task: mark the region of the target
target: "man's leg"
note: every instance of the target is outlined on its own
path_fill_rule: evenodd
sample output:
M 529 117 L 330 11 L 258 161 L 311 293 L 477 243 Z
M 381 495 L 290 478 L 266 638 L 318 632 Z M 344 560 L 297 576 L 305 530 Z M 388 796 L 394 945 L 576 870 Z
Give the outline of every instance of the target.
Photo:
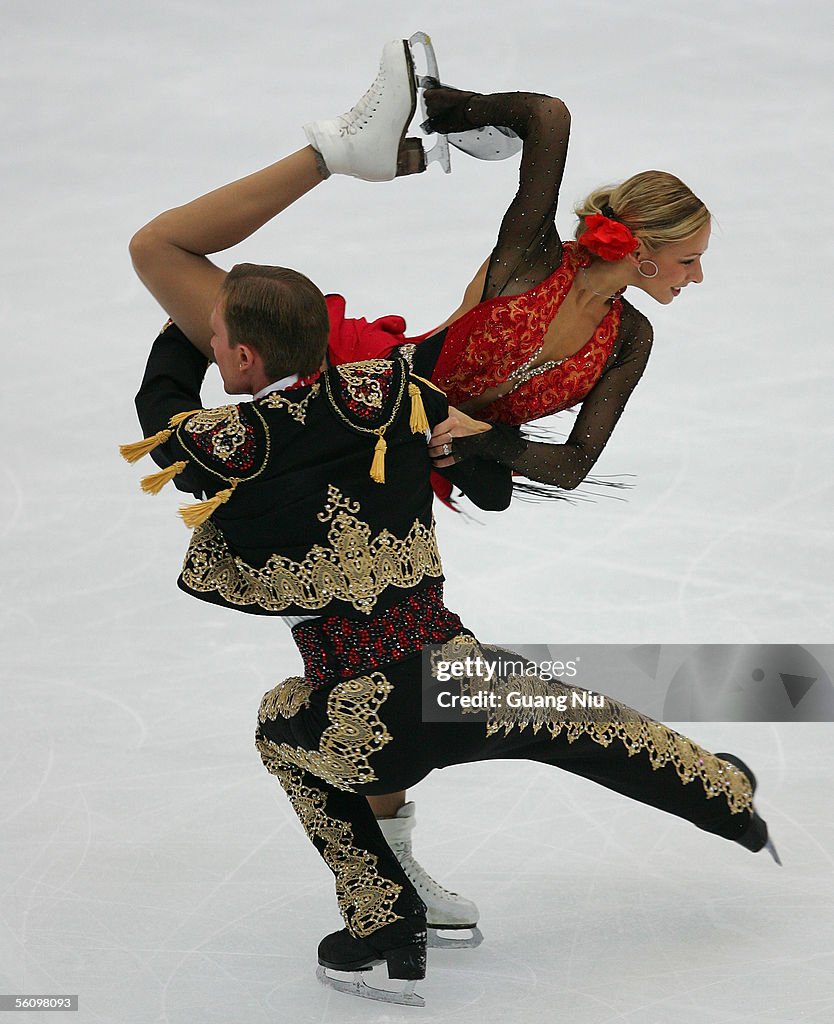
M 378 754 L 393 738 L 383 717 L 393 686 L 380 672 L 343 682 L 325 691 L 313 691 L 303 678 L 287 679 L 264 696 L 259 712 L 255 743 L 266 769 L 278 778 L 309 837 L 334 875 L 336 895 L 346 928 L 325 937 L 319 947 L 319 964 L 338 970 L 355 970 L 386 960 L 390 978 L 417 979 L 424 976 L 426 938 L 425 907 L 381 833 L 367 799 L 355 791 L 357 787 L 376 780 L 375 767 Z
M 500 674 L 500 663 L 517 666 L 522 660 L 518 655 L 465 640 L 449 646 L 450 659 L 483 656 L 497 668 L 494 680 L 466 679 L 461 692 L 487 691 L 493 705 L 477 757 L 463 756 L 461 760 L 520 758 L 551 764 L 595 782 L 631 798 L 690 821 L 698 827 L 757 852 L 767 844 L 767 827 L 753 807 L 754 783 L 751 772 L 738 758 L 717 756 L 681 734 L 604 695 L 596 695 L 602 702 L 600 706 L 588 706 L 588 692 L 556 680 L 543 680 L 533 674 Z M 561 705 L 550 706 L 545 702 L 563 699 Z
M 291 762 L 262 754 L 265 766 L 279 780 L 310 839 L 334 875 L 337 900 L 348 931 L 352 937 L 367 938 L 378 932 L 377 943 L 381 949 L 396 922 L 409 922 L 408 926 L 400 925 L 398 930 L 407 935 L 414 924 L 419 932 L 425 925 L 424 908 L 381 835 L 365 798 L 339 790 Z

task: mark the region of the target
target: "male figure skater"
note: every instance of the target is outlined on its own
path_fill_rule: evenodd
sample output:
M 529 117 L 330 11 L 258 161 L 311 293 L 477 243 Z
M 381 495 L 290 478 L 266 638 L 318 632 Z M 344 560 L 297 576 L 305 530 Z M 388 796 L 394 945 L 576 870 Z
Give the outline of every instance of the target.
M 304 676 L 286 680 L 265 695 L 259 713 L 255 742 L 266 768 L 279 779 L 311 840 L 331 869 L 345 928 L 326 937 L 319 946 L 320 978 L 338 988 L 373 998 L 420 1004 L 413 983 L 425 975 L 426 907 L 385 840 L 365 796 L 410 788 L 435 768 L 480 760 L 523 758 L 553 764 L 690 821 L 756 852 L 767 843 L 767 827 L 753 807 L 754 777 L 737 757 L 712 755 L 681 735 L 609 700 L 606 720 L 554 718 L 535 730 L 530 719 L 494 716 L 487 724 L 422 722 L 421 650 L 428 643 L 453 643 L 477 650 L 472 635 L 442 602 L 443 573 L 434 535 L 427 430 L 448 417 L 447 399 L 398 358 L 347 364 L 320 371 L 329 329 L 324 297 L 306 277 L 288 269 L 242 264 L 224 277 L 211 318 L 211 346 L 228 393 L 251 393 L 253 400 L 209 410 L 200 407 L 199 392 L 208 361 L 173 323 L 154 342 L 136 405 L 148 438 L 121 450 L 130 462 L 150 452 L 163 468 L 142 481 L 152 493 L 173 479 L 208 497 L 181 510 L 186 523 L 194 529 L 178 585 L 200 599 L 249 613 L 284 616 L 306 664 Z M 384 960 L 390 977 L 406 981 L 399 993 L 333 980 L 326 970 L 362 971 Z M 528 678 L 513 683 L 539 693 L 543 682 Z M 568 695 L 572 687 L 550 682 L 544 689 Z

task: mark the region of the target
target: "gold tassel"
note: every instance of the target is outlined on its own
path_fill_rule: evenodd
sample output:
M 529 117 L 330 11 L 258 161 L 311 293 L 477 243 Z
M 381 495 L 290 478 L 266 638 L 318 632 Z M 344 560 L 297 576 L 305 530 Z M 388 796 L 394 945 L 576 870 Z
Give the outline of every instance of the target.
M 143 478 L 140 482 L 140 486 L 145 493 L 152 494 L 158 494 L 165 485 L 186 468 L 188 462 L 182 461 L 177 461 L 167 468 L 154 474 L 149 475 Z
M 423 433 L 428 430 L 429 426 L 424 407 L 419 387 L 411 381 L 408 386 L 409 393 L 411 397 L 411 405 L 410 426 L 412 433 Z
M 445 392 L 430 380 L 417 374 L 412 372 L 410 375 L 413 379 L 420 381 L 439 393 L 445 395 Z
M 178 426 L 187 419 L 197 413 L 202 411 L 202 409 L 196 409 L 175 414 L 175 415 L 170 418 L 169 425 L 172 429 Z
M 374 455 L 370 471 L 370 475 L 373 480 L 378 483 L 385 483 L 385 470 L 384 459 L 387 448 L 387 444 L 383 435 L 384 428 L 380 428 L 379 437 L 375 447 Z
M 123 458 L 129 463 L 133 463 L 152 451 L 159 446 L 169 440 L 172 435 L 172 430 L 165 429 L 150 437 L 144 439 L 140 441 L 120 446 L 119 450 Z
M 179 514 L 187 526 L 192 529 L 200 525 L 208 519 L 220 505 L 228 501 L 231 497 L 239 481 L 233 478 L 230 487 L 217 493 L 210 499 L 187 506 L 182 506 L 179 510 Z

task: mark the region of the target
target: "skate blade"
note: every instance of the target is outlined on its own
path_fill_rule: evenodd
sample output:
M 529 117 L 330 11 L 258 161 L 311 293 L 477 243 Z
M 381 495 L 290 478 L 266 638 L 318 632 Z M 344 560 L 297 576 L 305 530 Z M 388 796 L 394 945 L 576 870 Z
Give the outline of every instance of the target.
M 451 173 L 451 161 L 449 144 L 445 136 L 438 135 L 436 143 L 431 149 L 425 149 L 425 157 L 426 167 L 433 162 L 439 163 L 445 173 Z
M 778 866 L 783 866 L 779 855 L 774 843 L 769 837 L 764 847 Z
M 428 118 L 423 92 L 426 88 L 439 86 L 440 82 L 439 71 L 435 52 L 430 38 L 426 32 L 416 32 L 407 41 L 407 46 L 412 56 L 412 64 L 414 64 L 414 46 L 421 47 L 426 66 L 426 74 L 420 74 L 415 70 L 415 80 L 417 87 L 421 89 L 420 98 L 423 121 L 425 122 Z M 449 144 L 445 136 L 437 135 L 435 145 L 429 149 L 424 147 L 426 168 L 433 162 L 439 163 L 445 173 L 451 173 L 451 161 Z
M 431 948 L 456 949 L 475 949 L 483 942 L 483 936 L 478 926 L 472 926 L 461 928 L 452 928 L 448 926 L 435 926 L 429 925 L 427 929 L 427 946 Z M 451 937 L 457 934 L 461 937 Z
M 433 80 L 432 84 L 439 84 L 440 80 L 439 71 L 435 51 L 430 36 L 424 32 L 418 31 L 411 36 L 407 41 L 408 45 L 413 51 L 413 47 L 417 45 L 422 47 L 427 67 L 427 75 L 418 77 L 417 82 L 418 86 L 425 87 L 422 80 L 426 77 Z
M 508 159 L 522 150 L 523 143 L 519 136 L 510 129 L 497 126 L 486 126 L 468 132 L 448 135 L 448 141 L 450 145 L 477 159 L 488 161 L 498 161 Z
M 327 973 L 327 969 L 321 965 L 317 967 L 316 976 L 321 983 L 337 991 L 350 995 L 382 1002 L 423 1007 L 425 1003 L 425 999 L 414 991 L 416 982 L 412 980 L 405 982 L 401 990 L 386 990 L 367 985 L 363 979 L 360 972 L 355 972 L 352 981 L 348 981 L 332 977 Z

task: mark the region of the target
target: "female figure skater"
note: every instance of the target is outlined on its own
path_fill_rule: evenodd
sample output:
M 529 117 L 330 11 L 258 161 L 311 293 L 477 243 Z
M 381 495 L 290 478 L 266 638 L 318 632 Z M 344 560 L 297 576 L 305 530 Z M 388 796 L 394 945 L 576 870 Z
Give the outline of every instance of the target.
M 437 467 L 448 467 L 458 457 L 478 455 L 494 458 L 528 479 L 570 490 L 580 484 L 598 459 L 647 363 L 652 341 L 652 325 L 621 295 L 629 285 L 640 289 L 662 304 L 669 304 L 689 284 L 703 281 L 701 261 L 710 237 L 710 212 L 676 176 L 660 171 L 645 171 L 614 187 L 594 190 L 577 208 L 576 241 L 561 243 L 555 217 L 569 139 L 570 115 L 562 100 L 526 93 L 483 95 L 439 87 L 424 92 L 429 128 L 459 141 L 495 125 L 511 129 L 523 140 L 519 188 L 502 221 L 494 249 L 467 288 L 461 306 L 435 331 L 415 339 L 396 338 L 398 343 L 414 341 L 413 368 L 443 389 L 456 412 L 435 430 Z M 408 140 L 396 150 L 414 107 L 408 108 L 409 48 L 390 43 L 384 52 L 380 75 L 364 99 L 340 119 L 306 125 L 306 134 L 330 170 L 372 179 L 402 172 Z M 397 325 L 386 317 L 372 325 L 344 319 L 344 301 L 330 296 L 331 361 L 340 362 L 388 354 Z M 456 440 L 485 431 L 484 422 L 516 426 L 578 404 L 582 407 L 565 444 L 534 443 L 500 426 L 474 441 Z M 450 485 L 435 478 L 435 491 L 448 498 Z
M 621 296 L 626 286 L 637 286 L 663 305 L 672 301 L 687 284 L 702 281 L 701 259 L 709 238 L 710 216 L 705 206 L 674 175 L 647 171 L 612 189 L 596 190 L 578 208 L 577 241 L 561 243 L 554 220 L 569 138 L 569 112 L 560 100 L 524 92 L 487 96 L 434 87 L 423 93 L 432 129 L 439 133 L 470 133 L 488 124 L 511 128 L 523 142 L 519 189 L 503 218 L 494 250 L 466 289 L 461 307 L 436 331 L 417 339 L 406 339 L 403 319 L 389 316 L 374 322 L 344 318 L 345 304 L 339 295 L 327 298 L 331 325 L 328 359 L 333 364 L 389 355 L 394 348 L 410 355 L 415 372 L 430 379 L 449 395 L 450 416 L 433 429 L 431 453 L 441 474 L 432 475 L 436 492 L 448 499 L 452 480 L 483 507 L 499 509 L 509 504 L 514 472 L 540 484 L 576 488 L 596 462 L 646 365 L 652 341 L 650 322 Z M 210 315 L 226 273 L 206 257 L 238 244 L 335 172 L 379 181 L 426 168 L 421 145 L 405 136 L 417 102 L 414 69 L 410 46 L 398 40 L 385 46 L 378 78 L 355 108 L 337 119 L 305 126 L 310 145 L 266 168 L 155 218 L 134 236 L 130 250 L 139 276 L 193 345 L 212 358 Z M 370 798 L 387 837 L 429 909 L 429 928 L 473 929 L 479 917 L 475 904 L 440 887 L 412 857 L 410 835 L 414 825 L 413 807 L 402 792 Z M 531 441 L 516 426 L 580 403 L 575 425 L 564 445 Z M 458 945 L 478 943 L 477 931 Z M 506 468 L 496 479 L 495 463 Z M 489 459 L 491 472 L 478 471 Z

